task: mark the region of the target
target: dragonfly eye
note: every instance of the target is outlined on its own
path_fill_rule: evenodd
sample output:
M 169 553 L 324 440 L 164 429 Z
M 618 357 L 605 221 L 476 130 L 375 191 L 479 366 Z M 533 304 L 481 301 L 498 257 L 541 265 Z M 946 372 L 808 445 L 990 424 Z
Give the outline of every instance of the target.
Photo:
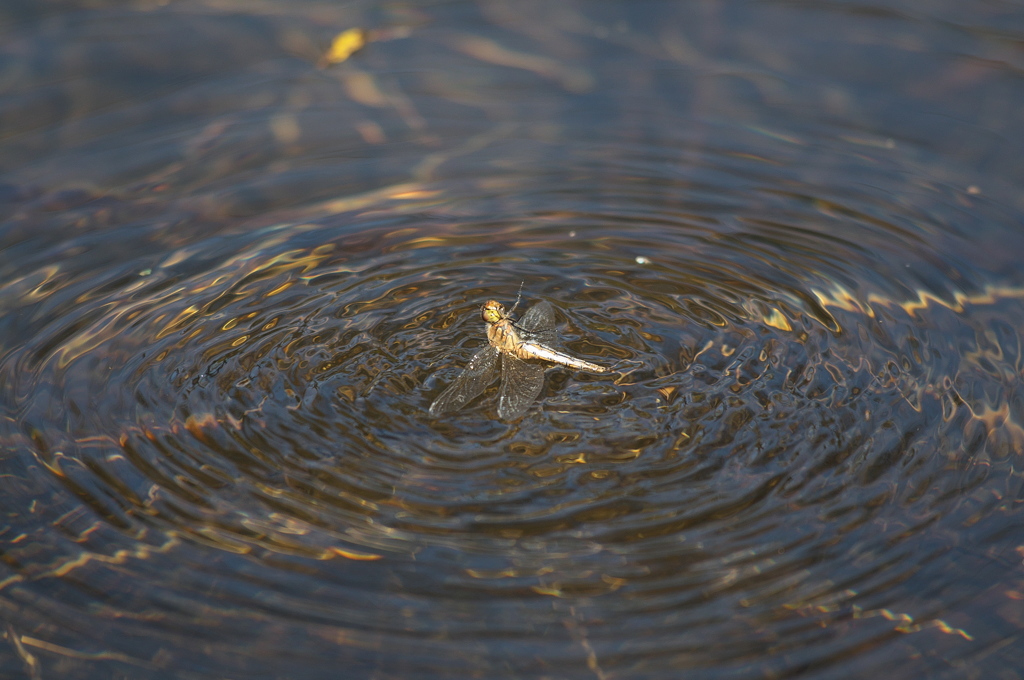
M 492 300 L 487 302 L 483 307 L 481 313 L 484 321 L 489 324 L 494 324 L 499 322 L 503 317 L 503 309 L 500 303 Z

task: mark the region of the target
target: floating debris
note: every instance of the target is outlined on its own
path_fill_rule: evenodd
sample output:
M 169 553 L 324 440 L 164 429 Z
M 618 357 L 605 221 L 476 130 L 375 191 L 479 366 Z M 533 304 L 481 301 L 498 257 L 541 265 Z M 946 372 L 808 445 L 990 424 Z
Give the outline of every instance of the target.
M 338 34 L 325 54 L 319 59 L 318 66 L 322 68 L 348 60 L 352 55 L 364 47 L 369 41 L 369 36 L 367 30 L 360 28 L 352 28 Z

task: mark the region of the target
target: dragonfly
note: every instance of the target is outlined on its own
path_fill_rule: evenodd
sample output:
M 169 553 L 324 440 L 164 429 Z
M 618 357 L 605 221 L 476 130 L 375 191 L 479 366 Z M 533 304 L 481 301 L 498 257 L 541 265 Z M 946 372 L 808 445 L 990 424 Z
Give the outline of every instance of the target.
M 500 375 L 498 414 L 502 420 L 514 420 L 525 413 L 543 388 L 545 371 L 549 362 L 580 370 L 604 373 L 611 369 L 573 357 L 556 349 L 555 315 L 552 305 L 546 301 L 542 301 L 529 308 L 518 322 L 512 316 L 519 299 L 509 312 L 496 300 L 489 300 L 481 307 L 481 316 L 486 325 L 488 345 L 475 354 L 461 373 L 431 404 L 430 413 L 434 416 L 458 410 L 478 396 Z

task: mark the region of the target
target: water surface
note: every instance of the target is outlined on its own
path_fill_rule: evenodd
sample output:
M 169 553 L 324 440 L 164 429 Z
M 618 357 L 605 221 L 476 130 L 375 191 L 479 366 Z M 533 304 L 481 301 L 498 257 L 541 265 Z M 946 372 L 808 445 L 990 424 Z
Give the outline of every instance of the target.
M 9 3 L 0 13 L 0 400 L 3 404 L 0 551 L 0 669 L 5 678 L 671 678 L 1020 677 L 1024 635 L 1024 403 L 1020 389 L 1024 308 L 1020 44 L 1024 15 L 1016 4 L 691 3 L 500 2 L 316 3 Z M 524 307 L 544 299 L 557 307 L 563 346 L 577 357 L 616 369 L 605 375 L 551 368 L 541 397 L 521 420 L 498 420 L 493 389 L 458 413 L 434 419 L 427 408 L 485 340 L 478 307 L 489 298 L 511 305 L 522 285 Z M 369 28 L 370 43 L 342 64 L 317 65 L 335 33 L 354 27 Z

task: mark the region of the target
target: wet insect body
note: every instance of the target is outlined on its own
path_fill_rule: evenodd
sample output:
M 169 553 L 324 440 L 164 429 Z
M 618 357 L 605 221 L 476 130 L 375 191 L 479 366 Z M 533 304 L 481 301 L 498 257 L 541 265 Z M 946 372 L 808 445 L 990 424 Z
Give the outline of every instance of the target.
M 476 353 L 459 376 L 435 400 L 430 408 L 431 415 L 437 415 L 458 410 L 481 393 L 500 373 L 498 416 L 504 420 L 512 420 L 522 415 L 529 407 L 543 388 L 546 364 L 536 362 L 549 362 L 580 370 L 602 373 L 611 369 L 573 357 L 554 348 L 556 339 L 554 311 L 550 303 L 543 301 L 530 308 L 517 323 L 498 301 L 490 300 L 482 306 L 481 315 L 487 326 L 488 345 Z

